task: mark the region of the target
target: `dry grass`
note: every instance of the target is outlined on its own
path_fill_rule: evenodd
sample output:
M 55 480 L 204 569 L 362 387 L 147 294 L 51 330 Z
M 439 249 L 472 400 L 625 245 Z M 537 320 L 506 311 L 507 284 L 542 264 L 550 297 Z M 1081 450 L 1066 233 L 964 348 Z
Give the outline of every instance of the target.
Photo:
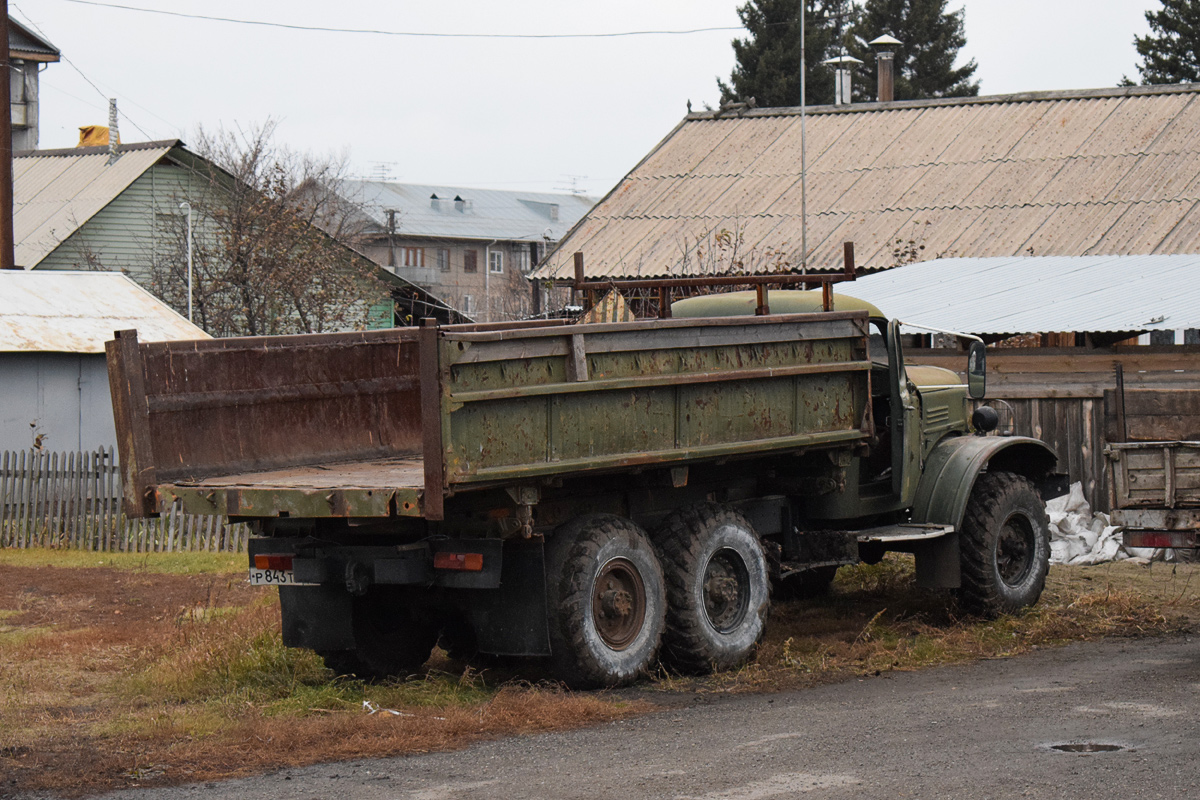
M 1040 603 L 1018 614 L 987 621 L 961 613 L 945 593 L 922 590 L 915 586 L 911 557 L 891 554 L 879 565 L 842 568 L 828 597 L 812 601 L 777 604 L 773 609 L 768 635 L 753 662 L 739 671 L 696 679 L 662 675 L 659 684 L 664 690 L 710 692 L 769 691 L 822 684 L 862 675 L 877 675 L 890 670 L 909 670 L 986 658 L 1007 657 L 1058 644 L 1120 636 L 1168 635 L 1189 630 L 1200 620 L 1200 567 L 1192 565 L 1114 563 L 1090 567 L 1053 567 Z
M 1190 565 L 1145 567 L 1127 564 L 1054 569 L 1042 604 L 1019 615 L 988 621 L 959 616 L 943 595 L 914 587 L 910 560 L 891 556 L 880 565 L 841 570 L 830 596 L 816 601 L 776 604 L 766 640 L 753 663 L 735 672 L 698 679 L 663 674 L 634 693 L 572 693 L 554 685 L 526 683 L 480 674 L 437 653 L 426 672 L 404 681 L 375 685 L 336 677 L 312 654 L 282 647 L 277 603 L 272 591 L 254 590 L 218 562 L 160 564 L 141 555 L 67 567 L 42 566 L 55 555 L 0 552 L 0 792 L 45 790 L 74 795 L 133 785 L 152 786 L 241 775 L 314 762 L 458 748 L 485 737 L 561 729 L 629 716 L 693 693 L 769 691 L 814 685 L 866 674 L 1013 655 L 1062 642 L 1114 636 L 1161 635 L 1188 629 L 1200 615 L 1200 569 Z

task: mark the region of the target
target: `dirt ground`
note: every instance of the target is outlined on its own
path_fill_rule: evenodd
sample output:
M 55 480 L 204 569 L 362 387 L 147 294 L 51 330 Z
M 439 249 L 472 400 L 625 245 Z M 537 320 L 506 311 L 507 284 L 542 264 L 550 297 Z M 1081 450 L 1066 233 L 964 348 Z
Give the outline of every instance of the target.
M 484 739 L 530 732 L 568 729 L 687 703 L 714 693 L 769 692 L 824 684 L 856 676 L 1013 655 L 1057 643 L 1117 636 L 1169 635 L 1192 630 L 1200 616 L 1200 571 L 1194 565 L 1108 565 L 1090 568 L 1054 568 L 1041 604 L 1023 615 L 991 622 L 960 618 L 944 597 L 912 587 L 911 569 L 897 563 L 843 571 L 828 599 L 776 604 L 768 635 L 755 662 L 740 670 L 704 679 L 662 675 L 624 692 L 573 693 L 549 684 L 532 685 L 512 675 L 478 672 L 436 651 L 426 673 L 392 685 L 373 686 L 334 676 L 311 654 L 281 647 L 276 593 L 247 585 L 241 570 L 166 575 L 141 565 L 64 567 L 14 564 L 0 557 L 0 798 L 43 790 L 70 797 L 123 787 L 164 785 L 258 774 L 277 768 L 340 760 L 454 749 Z

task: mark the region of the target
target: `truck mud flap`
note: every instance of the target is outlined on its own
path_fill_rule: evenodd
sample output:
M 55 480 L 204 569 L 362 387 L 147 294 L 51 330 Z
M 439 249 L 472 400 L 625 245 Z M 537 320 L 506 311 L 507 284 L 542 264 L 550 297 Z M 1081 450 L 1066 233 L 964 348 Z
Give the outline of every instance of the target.
M 515 656 L 541 656 L 550 654 L 545 584 L 543 542 L 540 536 L 529 540 L 509 540 L 505 542 L 502 571 L 498 588 L 456 593 L 461 608 L 474 630 L 479 650 L 489 654 Z
M 353 633 L 352 598 L 342 586 L 333 585 L 317 586 L 280 586 L 280 595 L 283 644 L 288 647 L 304 647 L 320 652 L 354 649 L 356 645 Z

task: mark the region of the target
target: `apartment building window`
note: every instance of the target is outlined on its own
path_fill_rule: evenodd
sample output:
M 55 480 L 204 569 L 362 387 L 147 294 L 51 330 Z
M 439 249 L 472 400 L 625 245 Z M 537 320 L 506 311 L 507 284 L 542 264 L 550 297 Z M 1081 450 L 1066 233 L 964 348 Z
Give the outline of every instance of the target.
M 444 272 L 450 271 L 450 250 L 446 248 L 437 248 L 435 254 L 437 269 Z
M 513 253 L 514 267 L 520 270 L 522 274 L 529 273 L 531 262 L 530 255 L 530 250 L 522 246 Z
M 416 247 L 403 247 L 403 266 L 408 267 L 424 267 L 424 248 Z
M 503 273 L 503 251 L 489 251 L 489 265 L 488 263 L 489 272 L 493 274 L 499 274 Z
M 477 272 L 477 251 L 468 249 L 464 251 L 464 258 L 463 271 L 467 273 L 473 273 Z

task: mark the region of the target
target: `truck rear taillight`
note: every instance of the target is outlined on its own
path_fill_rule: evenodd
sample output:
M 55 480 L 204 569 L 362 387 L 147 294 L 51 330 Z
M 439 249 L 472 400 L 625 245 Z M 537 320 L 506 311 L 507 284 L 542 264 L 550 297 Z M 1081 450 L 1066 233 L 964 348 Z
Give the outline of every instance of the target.
M 434 554 L 434 569 L 441 569 L 463 571 L 483 571 L 483 555 L 479 553 L 463 553 L 439 552 Z
M 263 570 L 274 570 L 291 571 L 293 568 L 293 555 L 289 554 L 258 554 L 254 556 L 254 565 L 256 569 Z
M 1200 547 L 1200 535 L 1195 531 L 1179 531 L 1175 532 L 1153 531 L 1136 531 L 1126 530 L 1123 535 L 1125 547 L 1150 548 L 1195 548 Z

